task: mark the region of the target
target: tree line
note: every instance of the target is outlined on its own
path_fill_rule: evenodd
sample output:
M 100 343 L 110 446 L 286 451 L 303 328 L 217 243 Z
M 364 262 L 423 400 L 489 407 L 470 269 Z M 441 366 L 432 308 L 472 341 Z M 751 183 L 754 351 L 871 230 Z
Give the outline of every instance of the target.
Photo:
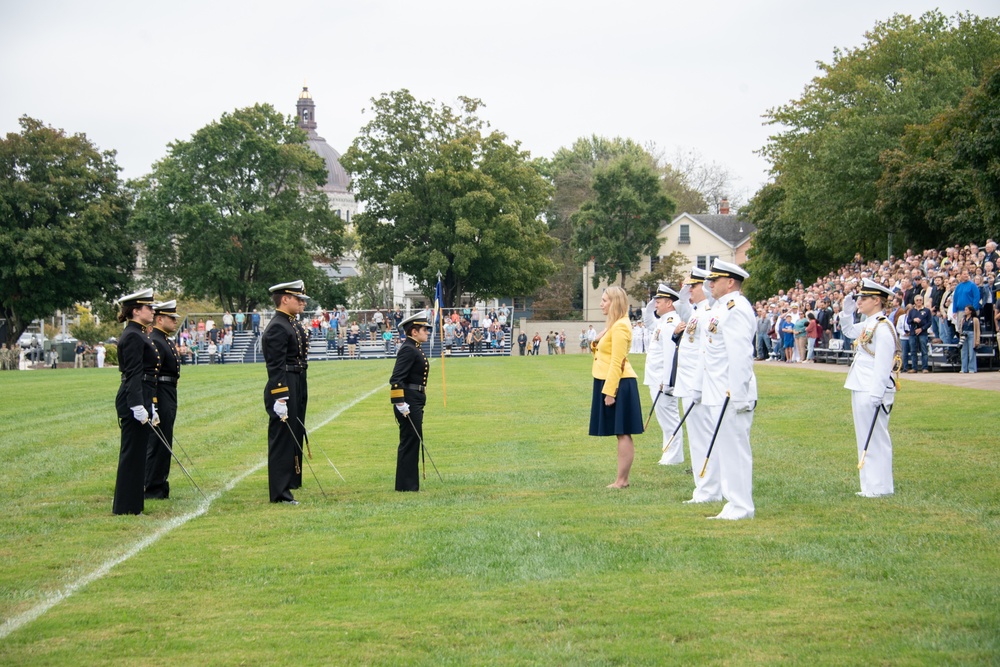
M 874 257 L 995 237 L 1000 228 L 1000 20 L 962 13 L 949 17 L 933 10 L 916 19 L 901 14 L 876 24 L 857 48 L 835 50 L 831 63 L 819 63 L 820 74 L 806 86 L 801 97 L 767 111 L 764 119 L 777 129 L 760 152 L 770 160 L 772 180 L 755 194 L 743 212 L 757 227 L 748 260 L 750 294 L 758 299 L 793 284 L 796 278 L 811 279 L 849 261 L 857 252 Z
M 624 138 L 583 137 L 547 158 L 532 158 L 519 144 L 481 119 L 482 100 L 459 97 L 457 106 L 419 100 L 404 88 L 371 99 L 370 119 L 341 159 L 362 206 L 350 235 L 321 190 L 327 171 L 292 118 L 263 103 L 224 114 L 186 139 L 174 141 L 146 177 L 124 182 L 113 151 L 101 151 L 82 134 L 69 135 L 28 116 L 0 144 L 0 300 L 12 339 L 32 321 L 79 302 L 93 302 L 99 310 L 131 287 L 137 268 L 145 284 L 219 302 L 224 309 L 249 311 L 267 301 L 267 285 L 300 277 L 324 306 L 346 302 L 349 289 L 372 299 L 384 294 L 388 265 L 398 266 L 430 297 L 440 274 L 447 308 L 466 295 L 479 300 L 533 294 L 536 308 L 561 318 L 578 310 L 583 292 L 580 267 L 593 261 L 595 284 L 639 277 L 632 294 L 641 300 L 659 280 L 673 281 L 686 258 L 674 254 L 647 272 L 641 258 L 659 256 L 658 230 L 677 213 L 710 211 L 732 186 L 728 171 L 687 152 L 667 160 L 660 149 Z M 762 151 L 772 165 L 772 178 L 740 212 L 758 227 L 750 253 L 750 293 L 771 293 L 799 278 L 821 274 L 861 252 L 867 255 L 982 238 L 1000 232 L 1000 104 L 1000 22 L 961 13 L 951 18 L 934 11 L 915 20 L 900 14 L 876 25 L 857 49 L 838 50 L 799 98 L 768 111 L 764 118 L 777 129 Z M 335 265 L 349 248 L 366 272 L 352 284 L 334 283 L 316 264 Z

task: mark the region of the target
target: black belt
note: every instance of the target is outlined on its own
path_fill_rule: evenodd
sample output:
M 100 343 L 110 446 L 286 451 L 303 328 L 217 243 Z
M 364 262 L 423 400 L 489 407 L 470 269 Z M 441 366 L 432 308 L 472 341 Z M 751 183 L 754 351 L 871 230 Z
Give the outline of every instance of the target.
M 285 365 L 285 372 L 291 372 L 298 373 L 306 371 L 308 366 L 307 364 L 303 364 L 299 365 Z
M 159 376 L 144 374 L 140 377 L 143 382 L 157 383 L 158 377 Z M 126 379 L 126 375 L 122 373 L 121 378 L 121 382 L 125 383 Z
M 401 387 L 422 393 L 425 392 L 425 386 L 416 384 L 400 383 Z
M 180 378 L 173 376 L 156 376 L 156 382 L 160 383 L 172 385 L 176 385 Z

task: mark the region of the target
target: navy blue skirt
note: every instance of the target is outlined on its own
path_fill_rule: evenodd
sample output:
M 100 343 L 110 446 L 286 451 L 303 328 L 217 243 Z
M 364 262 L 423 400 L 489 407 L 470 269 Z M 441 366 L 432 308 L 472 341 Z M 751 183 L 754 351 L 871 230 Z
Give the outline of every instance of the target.
M 589 434 L 593 436 L 634 435 L 643 433 L 643 421 L 637 382 L 636 378 L 624 378 L 620 380 L 615 403 L 611 406 L 605 406 L 603 390 L 604 380 L 594 378 L 594 383 Z

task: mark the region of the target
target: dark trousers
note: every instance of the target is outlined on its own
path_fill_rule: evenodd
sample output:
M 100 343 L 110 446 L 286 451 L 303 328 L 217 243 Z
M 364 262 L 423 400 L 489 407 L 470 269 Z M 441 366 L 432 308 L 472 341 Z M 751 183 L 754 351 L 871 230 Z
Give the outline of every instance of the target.
M 144 490 L 147 440 L 151 429 L 148 423 L 143 424 L 135 419 L 127 402 L 123 385 L 116 398 L 116 409 L 121 431 L 121 442 L 113 503 L 113 513 L 117 515 L 126 514 L 141 514 L 144 509 Z M 149 411 L 152 404 L 153 386 L 144 384 L 143 389 L 143 403 Z
M 171 453 L 152 429 L 147 427 L 149 434 L 147 442 L 145 476 L 145 499 L 167 499 L 169 495 L 169 483 L 168 479 L 171 463 Z M 159 430 L 173 450 L 173 430 L 176 417 L 177 403 L 176 385 L 159 384 L 157 394 L 157 409 L 160 419 Z
M 928 370 L 928 336 L 926 332 L 918 335 L 911 334 L 910 339 L 910 344 L 912 364 L 912 369 L 917 370 Z M 918 358 L 922 356 L 922 366 L 918 368 Z
M 424 404 L 424 399 L 421 393 L 419 399 L 415 398 L 415 394 L 407 390 L 404 397 L 410 406 L 410 412 L 408 416 L 403 416 L 393 405 L 392 410 L 399 427 L 399 444 L 397 454 L 397 462 L 395 484 L 395 491 L 419 491 L 420 440 L 422 435 L 422 423 Z
M 302 486 L 302 467 L 306 465 L 302 455 L 303 429 L 307 399 L 307 387 L 305 373 L 288 373 L 289 390 L 287 403 L 288 411 L 287 421 L 282 422 L 273 411 L 273 402 L 268 409 L 269 418 L 268 433 L 268 477 L 270 502 L 276 502 L 293 499 L 291 491 Z

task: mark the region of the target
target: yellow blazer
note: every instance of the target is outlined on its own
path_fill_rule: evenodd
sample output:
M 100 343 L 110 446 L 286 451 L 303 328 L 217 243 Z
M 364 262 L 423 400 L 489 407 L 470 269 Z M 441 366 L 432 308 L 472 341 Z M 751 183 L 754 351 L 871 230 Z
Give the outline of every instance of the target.
M 616 396 L 619 383 L 622 378 L 637 378 L 637 375 L 626 357 L 631 347 L 632 335 L 632 330 L 628 317 L 623 317 L 612 324 L 606 333 L 597 341 L 592 370 L 592 377 L 605 381 L 602 391 L 603 395 Z

